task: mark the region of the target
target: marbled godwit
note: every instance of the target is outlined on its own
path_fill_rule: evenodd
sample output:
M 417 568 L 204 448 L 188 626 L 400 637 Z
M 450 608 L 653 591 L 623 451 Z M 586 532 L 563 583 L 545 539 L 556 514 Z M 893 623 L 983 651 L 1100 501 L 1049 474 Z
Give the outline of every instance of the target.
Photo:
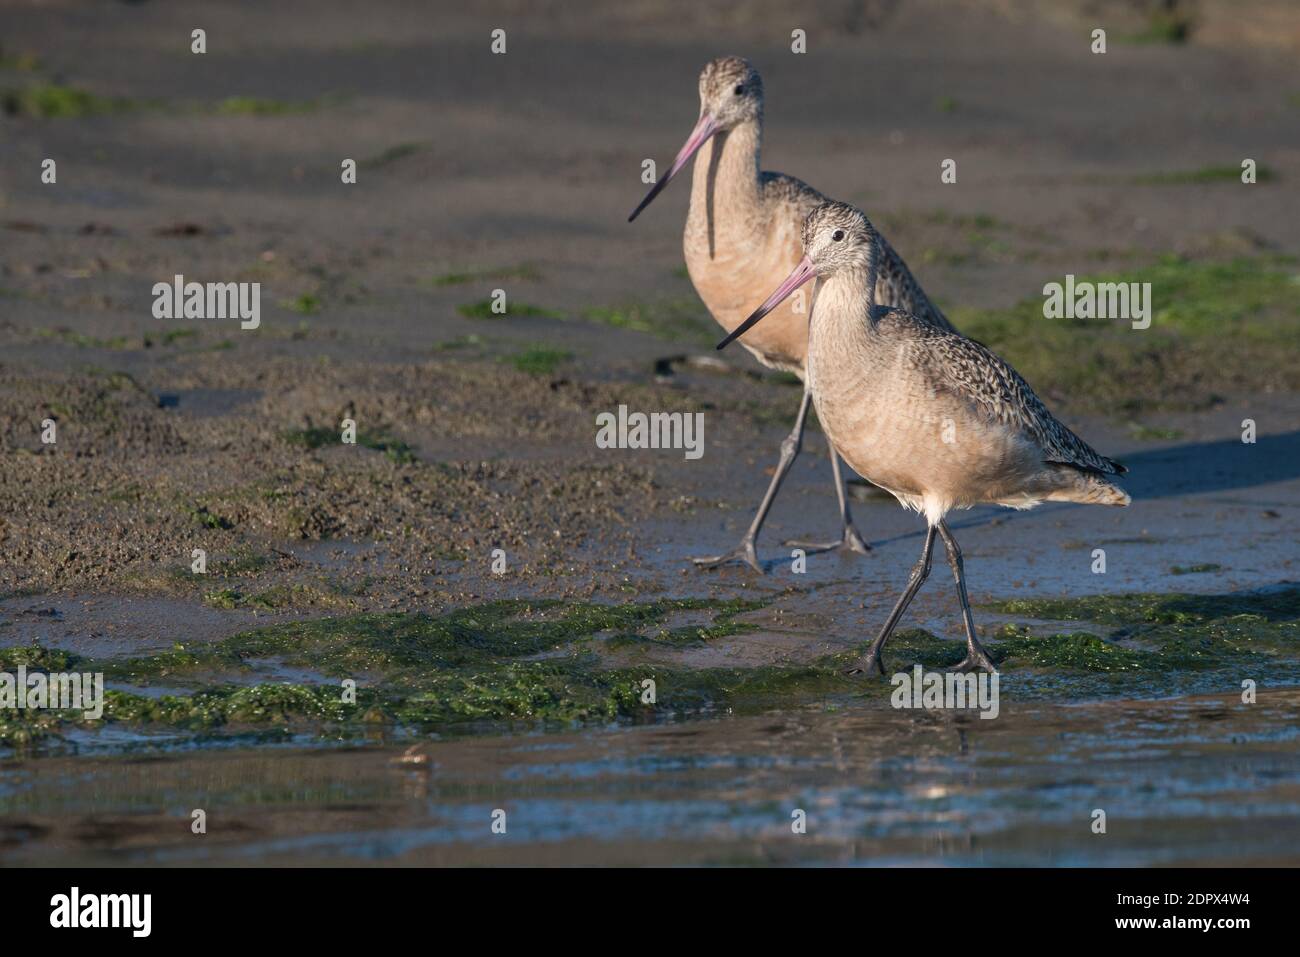
M 780 173 L 759 171 L 764 101 L 762 79 L 750 63 L 741 57 L 721 57 L 706 65 L 699 77 L 700 112 L 697 124 L 672 164 L 629 217 L 632 222 L 697 152 L 684 239 L 685 261 L 695 289 L 717 322 L 727 331 L 734 329 L 755 308 L 756 291 L 771 287 L 801 259 L 800 232 L 807 213 L 827 198 L 801 181 Z M 807 315 L 787 304 L 776 310 L 764 327 L 742 343 L 763 365 L 793 373 L 803 380 L 807 342 Z M 810 398 L 806 389 L 792 432 L 782 442 L 778 465 L 755 516 L 739 545 L 726 554 L 694 559 L 696 564 L 710 567 L 740 559 L 761 573 L 754 542 L 784 479 L 800 449 Z M 882 255 L 877 273 L 877 298 L 948 330 L 952 328 L 941 312 L 928 300 L 899 255 L 881 238 Z M 865 554 L 868 548 L 852 523 L 836 453 L 830 452 L 842 527 L 840 540 L 828 543 L 787 543 L 815 550 L 840 548 Z
M 930 572 L 930 558 L 936 532 L 943 539 L 960 600 L 969 651 L 957 670 L 996 669 L 975 636 L 960 550 L 945 521 L 947 511 L 986 503 L 1026 509 L 1046 500 L 1125 506 L 1130 496 L 1106 477 L 1126 470 L 1098 453 L 1052 416 L 1025 381 L 1008 365 L 981 344 L 895 309 L 876 306 L 877 272 L 884 253 L 877 233 L 859 209 L 829 201 L 810 212 L 801 232 L 805 256 L 775 292 L 719 344 L 719 349 L 751 328 L 814 275 L 819 281 L 808 335 L 807 382 L 829 442 L 854 470 L 927 518 L 923 553 L 879 634 L 851 672 L 884 671 L 881 648 Z

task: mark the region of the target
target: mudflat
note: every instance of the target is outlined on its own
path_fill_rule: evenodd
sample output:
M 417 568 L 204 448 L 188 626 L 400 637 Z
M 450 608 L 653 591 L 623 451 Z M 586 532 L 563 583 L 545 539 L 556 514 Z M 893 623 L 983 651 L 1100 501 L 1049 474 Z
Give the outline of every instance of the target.
M 721 14 L 667 1 L 570 14 L 560 6 L 384 4 L 373 16 L 336 2 L 214 7 L 185 3 L 7 8 L 0 69 L 0 652 L 4 667 L 105 673 L 105 719 L 0 710 L 0 859 L 16 863 L 283 863 L 345 858 L 373 863 L 1295 863 L 1300 857 L 1299 680 L 1300 332 L 1300 89 L 1293 79 L 1300 20 L 1285 4 L 1206 5 L 1188 33 L 1107 7 L 1108 51 L 1094 54 L 1083 4 L 1046 4 L 1012 18 L 997 4 L 877 3 L 783 15 L 758 2 Z M 693 569 L 688 558 L 730 548 L 749 522 L 800 400 L 799 385 L 713 343 L 720 336 L 681 267 L 688 182 L 675 183 L 631 226 L 645 158 L 667 163 L 696 120 L 699 67 L 724 52 L 750 57 L 767 91 L 764 164 L 865 209 L 956 325 L 1014 363 L 1064 421 L 1129 468 L 1130 509 L 976 510 L 956 516 L 979 626 L 1001 669 L 999 718 L 890 707 L 891 686 L 839 674 L 887 615 L 920 545 L 923 523 L 862 483 L 851 488 L 869 556 L 793 555 L 784 539 L 833 536 L 838 524 L 824 440 L 813 430 L 758 543 L 769 572 Z M 953 664 L 963 654 L 956 596 L 940 565 L 885 653 L 891 672 Z M 1150 283 L 1150 328 L 1111 318 L 1045 318 L 1045 286 L 1070 281 Z M 598 445 L 600 419 L 621 409 L 702 416 L 703 454 Z M 259 284 L 260 322 L 156 314 L 154 288 L 184 281 Z M 223 809 L 200 845 L 188 816 L 205 799 Z M 510 813 L 508 846 L 489 830 L 499 807 Z M 1111 809 L 1105 837 L 1088 829 L 1097 807 Z M 807 31 L 808 53 L 790 52 L 791 30 Z M 190 53 L 193 28 L 206 29 L 207 53 Z M 793 810 L 807 812 L 807 834 L 791 834 Z

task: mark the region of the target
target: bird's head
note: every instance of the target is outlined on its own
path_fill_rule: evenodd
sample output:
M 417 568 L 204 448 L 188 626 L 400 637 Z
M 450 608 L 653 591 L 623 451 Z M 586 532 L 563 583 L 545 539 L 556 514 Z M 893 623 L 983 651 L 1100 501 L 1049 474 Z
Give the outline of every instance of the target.
M 701 115 L 710 115 L 718 130 L 727 131 L 746 121 L 761 121 L 763 113 L 763 84 L 760 75 L 748 60 L 737 56 L 724 56 L 710 61 L 702 70 L 699 79 L 700 107 Z
M 699 77 L 700 113 L 696 125 L 666 173 L 660 177 L 642 201 L 629 217 L 629 222 L 633 221 L 667 185 L 709 139 L 717 133 L 724 133 L 747 121 L 761 122 L 763 107 L 763 90 L 761 77 L 748 61 L 735 55 L 715 59 L 706 64 Z
M 855 207 L 840 202 L 826 202 L 812 209 L 805 219 L 802 229 L 803 258 L 793 271 L 749 317 L 717 345 L 720 350 L 750 329 L 801 286 L 814 278 L 824 278 L 850 271 L 861 273 L 868 286 L 872 286 L 878 252 L 878 235 L 867 217 Z

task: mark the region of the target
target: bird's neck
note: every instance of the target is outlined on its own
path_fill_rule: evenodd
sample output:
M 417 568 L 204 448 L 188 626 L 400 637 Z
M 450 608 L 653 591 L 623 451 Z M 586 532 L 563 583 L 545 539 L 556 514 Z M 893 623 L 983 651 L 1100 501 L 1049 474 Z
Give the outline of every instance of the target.
M 688 224 L 688 228 L 705 229 L 712 235 L 750 226 L 761 217 L 760 157 L 762 133 L 760 123 L 755 119 L 716 134 L 707 141 L 695 157 Z
M 876 271 L 874 265 L 859 269 L 843 270 L 825 278 L 819 278 L 810 320 L 810 350 L 813 339 L 817 340 L 817 348 L 824 353 L 854 354 L 870 349 L 875 332 L 874 318 Z

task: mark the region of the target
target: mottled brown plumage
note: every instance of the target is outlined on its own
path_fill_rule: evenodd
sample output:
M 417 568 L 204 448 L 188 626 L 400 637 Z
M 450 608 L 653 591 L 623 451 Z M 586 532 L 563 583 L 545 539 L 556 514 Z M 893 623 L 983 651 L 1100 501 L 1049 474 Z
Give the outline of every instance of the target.
M 1024 507 L 1046 499 L 1095 501 L 1098 489 L 1092 477 L 1123 473 L 1123 467 L 1099 454 L 1053 416 L 1018 372 L 980 343 L 906 313 L 874 302 L 875 274 L 885 247 L 864 214 L 847 204 L 828 202 L 808 214 L 801 239 L 814 263 L 820 287 L 809 338 L 809 373 L 818 415 L 837 449 L 856 470 L 938 521 L 947 510 L 986 502 Z
M 875 304 L 880 264 L 887 261 L 885 247 L 865 215 L 847 204 L 828 202 L 810 211 L 800 234 L 806 257 L 732 337 L 757 330 L 780 302 L 815 276 L 819 285 L 808 336 L 807 380 L 823 430 L 837 452 L 862 476 L 892 493 L 902 504 L 925 514 L 929 527 L 923 554 L 900 601 L 856 671 L 883 670 L 879 657 L 882 645 L 929 571 L 930 553 L 936 531 L 943 538 L 958 586 L 968 638 L 968 654 L 962 668 L 994 668 L 977 641 L 966 595 L 960 552 L 944 520 L 949 510 L 987 503 L 1025 509 L 1046 500 L 1123 506 L 1130 497 L 1108 478 L 1125 469 L 1097 452 L 1055 418 L 1013 368 L 981 344 L 893 307 Z
M 883 335 L 892 335 L 908 342 L 911 362 L 931 380 L 970 402 L 997 422 L 1025 433 L 1037 443 L 1048 463 L 1072 466 L 1082 470 L 1113 474 L 1126 472 L 1123 466 L 1097 453 L 1073 432 L 1054 417 L 1021 376 L 1009 365 L 981 343 L 955 333 L 941 334 L 928 324 L 895 309 L 877 323 Z
M 691 197 L 683 240 L 686 267 L 698 294 L 717 322 L 730 333 L 758 306 L 761 296 L 785 276 L 802 257 L 801 230 L 809 212 L 827 200 L 822 194 L 794 176 L 760 170 L 764 104 L 762 79 L 747 59 L 722 56 L 706 65 L 699 78 L 700 116 L 696 128 L 665 177 L 660 180 L 630 218 L 635 218 L 694 154 Z M 805 378 L 809 298 L 784 303 L 742 343 L 762 364 Z M 876 297 L 943 329 L 953 328 L 939 309 L 927 297 L 899 255 L 883 240 Z M 760 570 L 752 542 L 800 445 L 807 401 L 783 447 L 781 460 L 761 507 L 740 547 L 728 554 L 698 561 L 706 566 L 740 558 Z M 844 530 L 840 542 L 830 544 L 860 551 L 867 549 L 851 523 L 836 460 L 832 454 Z

